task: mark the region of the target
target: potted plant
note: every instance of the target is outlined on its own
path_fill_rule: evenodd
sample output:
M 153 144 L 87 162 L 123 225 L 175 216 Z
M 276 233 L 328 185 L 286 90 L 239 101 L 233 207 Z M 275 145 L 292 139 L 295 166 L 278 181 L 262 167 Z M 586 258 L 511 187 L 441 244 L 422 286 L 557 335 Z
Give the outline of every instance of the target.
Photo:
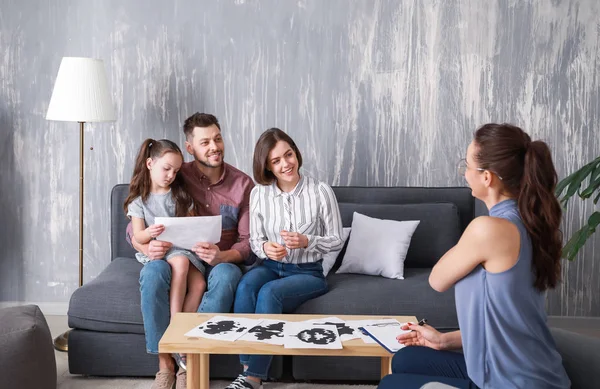
M 570 175 L 558 183 L 555 192 L 561 203 L 565 208 L 570 198 L 576 195 L 584 200 L 593 197 L 593 203 L 597 204 L 600 199 L 600 157 L 597 158 Z M 563 257 L 571 261 L 575 259 L 579 251 L 585 244 L 588 238 L 593 234 L 600 223 L 600 211 L 595 211 L 589 217 L 586 224 L 573 234 L 563 248 Z

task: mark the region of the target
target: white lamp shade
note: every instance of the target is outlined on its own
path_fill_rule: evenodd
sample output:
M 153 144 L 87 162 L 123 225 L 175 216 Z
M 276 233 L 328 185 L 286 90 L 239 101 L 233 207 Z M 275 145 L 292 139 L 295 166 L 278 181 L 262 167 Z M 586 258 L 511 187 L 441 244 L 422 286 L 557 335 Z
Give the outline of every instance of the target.
M 116 117 L 109 90 L 102 60 L 89 58 L 64 57 L 61 62 L 46 116 L 47 120 L 86 122 L 116 121 Z

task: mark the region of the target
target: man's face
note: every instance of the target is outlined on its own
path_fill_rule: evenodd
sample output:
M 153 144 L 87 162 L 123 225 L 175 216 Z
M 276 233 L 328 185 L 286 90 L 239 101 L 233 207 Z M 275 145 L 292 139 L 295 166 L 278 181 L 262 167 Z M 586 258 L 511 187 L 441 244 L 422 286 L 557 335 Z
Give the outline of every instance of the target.
M 185 142 L 186 150 L 201 164 L 206 167 L 213 168 L 218 168 L 222 166 L 224 159 L 224 143 L 219 129 L 215 124 L 208 127 L 195 127 L 191 135 Z

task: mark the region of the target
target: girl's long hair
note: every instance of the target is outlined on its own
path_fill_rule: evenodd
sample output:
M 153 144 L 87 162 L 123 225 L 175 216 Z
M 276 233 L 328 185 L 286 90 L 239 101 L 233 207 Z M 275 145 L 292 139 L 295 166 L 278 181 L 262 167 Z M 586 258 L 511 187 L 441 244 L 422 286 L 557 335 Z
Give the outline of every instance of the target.
M 531 137 L 520 128 L 509 124 L 500 124 L 490 123 L 484 125 L 475 132 L 474 141 L 478 149 L 475 159 L 481 168 L 488 169 L 501 177 L 504 190 L 511 196 L 517 199 L 518 208 L 523 222 L 531 238 L 533 251 L 532 266 L 535 277 L 534 286 L 540 291 L 555 287 L 560 280 L 562 248 L 562 234 L 560 228 L 562 209 L 554 193 L 557 182 L 557 175 L 548 145 L 542 141 L 531 141 Z
M 125 213 L 127 213 L 128 205 L 140 195 L 144 203 L 149 197 L 151 186 L 151 180 L 150 173 L 146 164 L 148 157 L 154 160 L 160 158 L 169 152 L 179 154 L 183 161 L 183 155 L 179 147 L 173 142 L 167 139 L 155 140 L 148 137 L 142 144 L 136 158 L 133 172 L 129 187 L 129 193 L 125 201 L 124 206 Z M 186 190 L 181 174 L 178 173 L 175 178 L 170 187 L 175 206 L 175 216 L 182 217 L 192 215 L 198 215 L 198 209 L 192 198 Z

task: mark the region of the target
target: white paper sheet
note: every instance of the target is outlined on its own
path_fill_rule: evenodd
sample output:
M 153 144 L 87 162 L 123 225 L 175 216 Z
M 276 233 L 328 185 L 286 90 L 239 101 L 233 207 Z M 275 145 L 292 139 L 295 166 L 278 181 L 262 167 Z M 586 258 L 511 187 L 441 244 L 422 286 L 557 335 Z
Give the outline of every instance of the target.
M 315 325 L 310 322 L 288 322 L 285 327 L 284 343 L 284 347 L 288 348 L 335 349 L 343 349 L 336 326 L 332 325 Z
M 362 327 L 364 330 L 370 334 L 372 338 L 375 338 L 378 343 L 387 350 L 391 353 L 394 353 L 405 346 L 399 343 L 396 338 L 398 335 L 410 332 L 410 330 L 401 330 L 401 324 L 396 325 L 391 323 L 386 323 L 388 324 L 383 324 L 366 326 Z
M 177 247 L 191 250 L 194 245 L 199 242 L 218 243 L 221 238 L 222 224 L 221 215 L 216 216 L 182 217 L 155 217 L 155 224 L 163 224 L 165 228 L 164 232 L 156 238 L 159 240 L 169 242 Z
M 244 335 L 237 340 L 252 341 L 265 343 L 279 345 L 284 345 L 284 333 L 287 322 L 279 320 L 265 319 L 259 324 L 253 327 Z
M 372 320 L 367 319 L 363 320 L 359 320 L 347 321 L 347 325 L 356 330 L 356 334 L 366 343 L 376 343 L 376 341 L 368 335 L 359 330 L 359 327 L 370 326 L 375 325 L 384 326 L 388 325 L 393 326 L 398 326 L 400 323 L 395 319 L 380 319 Z
M 200 337 L 209 339 L 229 341 L 234 341 L 241 337 L 248 332 L 249 329 L 259 324 L 263 320 L 259 319 L 252 319 L 235 317 L 219 316 L 215 316 L 184 334 L 188 337 Z

